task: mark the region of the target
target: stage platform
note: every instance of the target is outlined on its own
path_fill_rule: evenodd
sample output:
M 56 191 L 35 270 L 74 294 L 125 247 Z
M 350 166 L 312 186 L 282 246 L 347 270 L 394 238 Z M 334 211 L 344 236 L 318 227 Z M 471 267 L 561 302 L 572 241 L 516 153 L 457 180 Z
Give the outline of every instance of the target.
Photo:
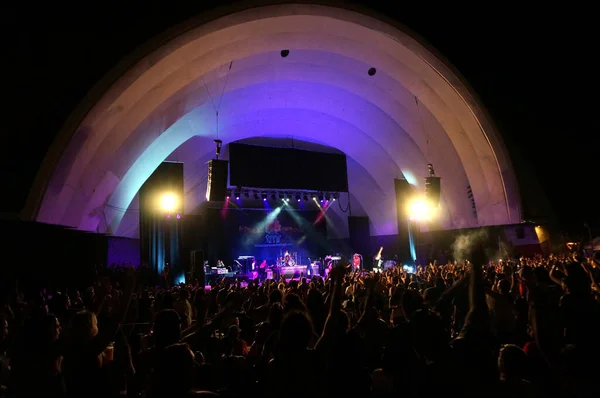
M 274 269 L 267 269 L 266 274 L 266 279 L 274 279 L 283 276 L 287 281 L 296 279 L 300 279 L 301 275 L 310 279 L 312 276 L 320 276 L 319 271 L 319 266 L 314 265 L 310 267 L 310 271 L 308 274 L 309 266 L 303 265 L 295 265 L 297 266 L 285 267 L 281 267 Z M 246 274 L 227 272 L 229 273 L 213 274 L 206 274 L 206 284 L 209 285 L 215 281 L 219 281 L 224 278 L 231 283 L 237 280 L 246 283 L 259 277 L 259 273 L 256 271 Z
M 281 267 L 279 268 L 279 272 L 286 277 L 300 277 L 301 274 L 306 277 L 310 277 L 310 276 L 319 274 L 319 266 L 296 265 L 297 266 Z
M 314 275 L 319 275 L 319 266 L 314 265 L 310 267 L 306 265 L 295 265 L 297 266 L 281 267 L 273 269 L 267 269 L 266 274 L 267 279 L 273 279 L 274 275 L 278 274 L 279 276 L 283 275 L 286 279 L 293 278 L 300 278 L 301 275 L 305 277 L 310 277 Z M 254 278 L 258 277 L 258 272 L 254 271 L 252 274 Z

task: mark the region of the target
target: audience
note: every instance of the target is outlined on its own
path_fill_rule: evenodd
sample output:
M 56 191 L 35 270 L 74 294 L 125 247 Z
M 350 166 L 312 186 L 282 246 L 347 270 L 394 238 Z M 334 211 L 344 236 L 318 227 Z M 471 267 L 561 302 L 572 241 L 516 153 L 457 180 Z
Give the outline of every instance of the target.
M 193 397 L 197 396 L 256 397 L 399 397 L 480 396 L 515 397 L 600 397 L 599 371 L 600 337 L 600 311 L 597 280 L 600 267 L 594 260 L 568 254 L 488 263 L 478 260 L 419 266 L 411 274 L 401 265 L 377 273 L 336 267 L 325 277 L 240 282 L 220 279 L 207 288 L 201 283 L 173 286 L 153 286 L 134 268 L 113 269 L 80 291 L 53 288 L 28 296 L 15 289 L 4 295 L 0 308 L 0 397 Z

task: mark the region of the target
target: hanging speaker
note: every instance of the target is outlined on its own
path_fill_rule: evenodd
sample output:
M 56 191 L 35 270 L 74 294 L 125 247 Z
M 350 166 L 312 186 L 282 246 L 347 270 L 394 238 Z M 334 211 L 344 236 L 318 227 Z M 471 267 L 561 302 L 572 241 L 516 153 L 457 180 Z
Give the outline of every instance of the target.
M 439 205 L 440 197 L 441 180 L 440 177 L 435 177 L 431 176 L 425 178 L 425 197 L 432 205 L 437 207 Z
M 225 201 L 227 190 L 228 168 L 228 161 L 216 159 L 208 161 L 208 174 L 206 198 L 209 201 Z

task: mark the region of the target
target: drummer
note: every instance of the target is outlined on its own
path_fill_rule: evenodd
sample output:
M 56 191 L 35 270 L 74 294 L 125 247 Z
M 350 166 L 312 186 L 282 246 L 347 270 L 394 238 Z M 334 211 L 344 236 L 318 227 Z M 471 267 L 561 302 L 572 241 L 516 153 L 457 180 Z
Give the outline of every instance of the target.
M 285 252 L 283 263 L 283 266 L 288 267 L 295 266 L 295 262 L 291 257 L 289 253 L 290 252 Z

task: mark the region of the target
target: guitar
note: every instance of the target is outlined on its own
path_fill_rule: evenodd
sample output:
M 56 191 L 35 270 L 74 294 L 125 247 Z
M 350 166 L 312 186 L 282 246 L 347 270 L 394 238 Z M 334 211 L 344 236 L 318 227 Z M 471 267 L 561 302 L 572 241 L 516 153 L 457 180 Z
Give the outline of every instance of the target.
M 375 260 L 378 261 L 381 259 L 381 255 L 383 250 L 383 247 L 380 247 L 380 248 L 377 255 L 375 256 Z
M 376 264 L 375 264 L 377 268 L 380 268 L 381 266 L 381 255 L 383 250 L 383 246 L 382 248 L 381 246 L 377 254 L 374 259 Z

